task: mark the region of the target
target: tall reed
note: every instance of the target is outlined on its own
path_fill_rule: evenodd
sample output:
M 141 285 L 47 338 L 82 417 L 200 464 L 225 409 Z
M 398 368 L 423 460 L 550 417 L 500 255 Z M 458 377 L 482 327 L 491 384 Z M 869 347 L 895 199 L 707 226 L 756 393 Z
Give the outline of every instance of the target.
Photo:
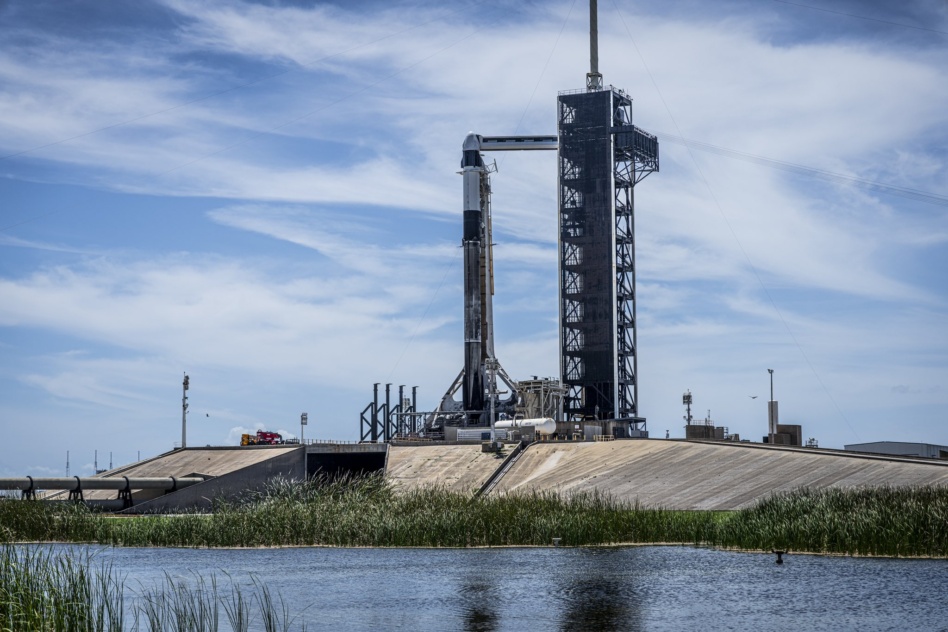
M 353 479 L 324 479 L 308 482 L 276 481 L 266 493 L 251 495 L 238 502 L 218 503 L 213 513 L 114 519 L 77 507 L 58 509 L 20 501 L 0 501 L 0 539 L 15 540 L 92 542 L 129 546 L 247 547 L 297 545 L 454 547 L 520 545 L 548 545 L 557 537 L 563 545 L 597 545 L 621 543 L 676 543 L 759 550 L 775 548 L 802 551 L 884 555 L 948 557 L 948 489 L 939 487 L 800 490 L 767 498 L 750 509 L 734 512 L 675 511 L 643 508 L 599 492 L 564 497 L 551 492 L 476 497 L 435 487 L 397 491 L 379 475 Z
M 848 489 L 799 490 L 770 497 L 752 508 L 738 512 L 720 526 L 715 543 L 730 547 L 760 549 L 776 549 L 865 555 L 948 557 L 948 488 L 939 487 L 900 488 L 883 486 L 874 488 Z
M 294 621 L 282 597 L 272 595 L 269 589 L 253 575 L 249 594 L 232 580 L 229 594 L 219 592 L 216 577 L 175 578 L 166 574 L 162 581 L 150 587 L 140 586 L 137 591 L 126 586 L 126 577 L 119 574 L 107 563 L 96 564 L 90 551 L 66 551 L 43 547 L 2 544 L 0 548 L 0 631 L 82 632 L 141 631 L 214 632 L 220 629 L 222 608 L 234 632 L 246 632 L 257 614 L 265 632 L 288 631 Z
M 17 548 L 3 544 L 0 548 L 0 628 L 7 630 L 67 630 L 79 632 L 118 631 L 123 629 L 125 612 L 120 579 L 107 564 L 93 568 L 89 552 L 60 556 L 48 548 L 26 547 Z

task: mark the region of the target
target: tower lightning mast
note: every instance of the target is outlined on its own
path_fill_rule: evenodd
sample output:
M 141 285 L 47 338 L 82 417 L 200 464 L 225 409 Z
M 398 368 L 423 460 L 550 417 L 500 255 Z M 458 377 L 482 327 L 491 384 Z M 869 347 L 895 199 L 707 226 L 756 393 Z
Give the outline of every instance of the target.
M 602 90 L 602 76 L 599 71 L 598 44 L 598 21 L 597 0 L 590 0 L 590 71 L 586 77 L 586 86 L 588 91 Z

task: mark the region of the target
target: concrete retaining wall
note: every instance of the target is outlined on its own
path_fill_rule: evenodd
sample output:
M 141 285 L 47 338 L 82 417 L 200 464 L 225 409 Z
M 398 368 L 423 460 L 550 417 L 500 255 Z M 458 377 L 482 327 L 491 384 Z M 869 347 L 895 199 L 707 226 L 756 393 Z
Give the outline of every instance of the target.
M 386 471 L 387 476 L 398 488 L 407 489 L 429 485 L 440 485 L 452 491 L 474 492 L 479 489 L 502 462 L 504 457 L 493 453 L 483 453 L 479 444 L 445 445 L 391 446 L 389 451 L 388 464 Z
M 232 499 L 244 496 L 249 492 L 262 491 L 273 478 L 280 477 L 296 480 L 306 479 L 306 450 L 304 446 L 287 451 L 275 452 L 273 457 L 253 464 L 182 490 L 150 500 L 138 503 L 121 513 L 173 513 L 194 510 L 206 511 L 211 509 L 215 500 L 222 499 Z
M 801 487 L 819 488 L 838 487 L 948 485 L 948 464 L 936 461 L 926 462 L 851 455 L 839 452 L 734 443 L 712 443 L 666 440 L 631 440 L 593 443 L 543 443 L 530 446 L 491 493 L 509 493 L 535 489 L 571 493 L 598 490 L 630 502 L 636 501 L 647 507 L 678 509 L 734 510 L 750 506 L 775 492 L 785 492 Z

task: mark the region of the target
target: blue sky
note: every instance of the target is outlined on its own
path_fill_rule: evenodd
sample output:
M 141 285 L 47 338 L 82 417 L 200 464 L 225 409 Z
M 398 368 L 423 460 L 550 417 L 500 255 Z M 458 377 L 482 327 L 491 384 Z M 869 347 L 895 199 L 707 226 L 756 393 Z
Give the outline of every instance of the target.
M 582 87 L 589 62 L 585 2 L 244 2 L 13 0 L 0 4 L 0 366 L 0 476 L 61 474 L 69 449 L 73 473 L 88 473 L 97 448 L 100 468 L 167 451 L 180 439 L 180 385 L 183 371 L 191 375 L 189 445 L 234 444 L 242 431 L 262 428 L 297 434 L 299 413 L 309 412 L 309 437 L 353 440 L 373 382 L 418 385 L 421 407 L 431 409 L 462 367 L 459 149 L 465 134 L 555 133 L 555 93 Z M 696 413 L 758 442 L 766 430 L 767 368 L 773 368 L 783 423 L 798 423 L 825 448 L 874 439 L 948 443 L 944 400 L 948 394 L 948 168 L 948 11 L 943 3 L 822 0 L 799 2 L 601 1 L 600 67 L 606 81 L 634 97 L 634 123 L 662 138 L 662 169 L 636 187 L 640 406 L 653 436 L 683 436 L 681 393 L 692 390 Z M 557 375 L 556 158 L 542 152 L 498 155 L 494 187 L 497 357 L 514 378 Z

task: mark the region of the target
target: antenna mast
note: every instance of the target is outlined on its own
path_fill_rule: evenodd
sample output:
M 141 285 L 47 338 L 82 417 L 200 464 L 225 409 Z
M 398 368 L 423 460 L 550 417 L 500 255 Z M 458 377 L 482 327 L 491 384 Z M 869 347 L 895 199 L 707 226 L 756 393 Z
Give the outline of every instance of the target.
M 185 372 L 183 382 L 182 413 L 182 434 L 181 447 L 182 449 L 186 448 L 186 423 L 188 408 L 188 399 L 187 392 L 189 389 L 189 377 Z
M 598 63 L 598 37 L 597 0 L 590 0 L 590 71 L 587 75 L 586 80 L 586 85 L 587 91 L 597 91 L 602 90 L 603 85 L 602 76 L 599 72 Z

